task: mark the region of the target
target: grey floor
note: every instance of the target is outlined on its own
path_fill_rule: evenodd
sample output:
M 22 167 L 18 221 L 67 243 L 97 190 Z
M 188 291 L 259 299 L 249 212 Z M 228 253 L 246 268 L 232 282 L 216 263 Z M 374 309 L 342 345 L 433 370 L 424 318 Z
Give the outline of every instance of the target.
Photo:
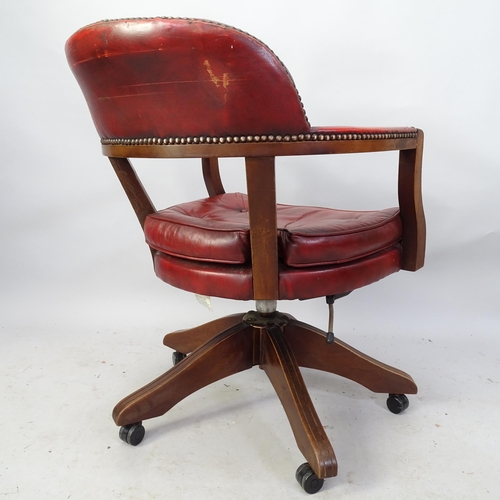
M 156 280 L 149 295 L 122 294 L 105 290 L 73 296 L 63 289 L 35 297 L 25 294 L 3 309 L 0 352 L 1 408 L 0 497 L 26 499 L 261 499 L 296 499 L 308 497 L 294 480 L 295 469 L 304 460 L 296 446 L 284 413 L 263 371 L 256 368 L 216 383 L 182 401 L 165 416 L 146 422 L 147 436 L 135 449 L 121 442 L 110 414 L 116 401 L 171 367 L 170 350 L 161 345 L 164 332 L 198 324 L 243 309 L 241 304 L 214 299 L 214 312 L 207 311 L 189 294 L 173 290 Z M 327 481 L 315 498 L 384 499 L 391 498 L 500 499 L 500 441 L 498 432 L 500 364 L 497 317 L 459 294 L 439 297 L 438 290 L 424 292 L 433 274 L 433 264 L 419 274 L 400 273 L 342 300 L 337 307 L 336 329 L 340 338 L 373 356 L 410 373 L 419 384 L 419 394 L 411 398 L 410 408 L 403 415 L 392 415 L 385 407 L 385 397 L 332 375 L 306 370 L 302 371 L 324 427 L 336 450 L 340 475 Z M 320 327 L 327 321 L 326 307 L 320 299 L 303 303 L 280 304 L 280 308 Z

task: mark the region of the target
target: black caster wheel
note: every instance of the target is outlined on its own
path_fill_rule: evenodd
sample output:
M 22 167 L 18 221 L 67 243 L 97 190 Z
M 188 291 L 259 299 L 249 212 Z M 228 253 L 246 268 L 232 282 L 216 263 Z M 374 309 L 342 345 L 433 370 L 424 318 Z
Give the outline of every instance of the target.
M 133 446 L 137 446 L 143 439 L 145 435 L 145 429 L 141 422 L 132 424 L 126 426 L 122 426 L 119 431 L 119 436 L 121 440 Z
M 406 395 L 402 394 L 390 394 L 387 400 L 387 406 L 390 411 L 395 414 L 399 414 L 406 410 L 409 406 L 409 401 Z
M 185 358 L 187 357 L 187 355 L 177 351 L 174 351 L 172 354 L 172 361 L 174 366 Z
M 313 494 L 318 492 L 322 487 L 324 483 L 324 479 L 318 478 L 309 464 L 307 462 L 298 467 L 295 475 L 298 482 L 306 493 Z

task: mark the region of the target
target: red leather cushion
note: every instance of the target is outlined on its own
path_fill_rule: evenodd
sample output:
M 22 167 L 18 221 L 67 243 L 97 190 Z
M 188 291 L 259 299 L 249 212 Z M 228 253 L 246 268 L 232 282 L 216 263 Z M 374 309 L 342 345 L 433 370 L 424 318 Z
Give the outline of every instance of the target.
M 374 211 L 355 212 L 313 207 L 279 205 L 277 207 L 280 259 L 289 267 L 305 267 L 337 264 L 362 258 L 393 246 L 401 237 L 401 222 L 397 208 Z M 231 193 L 174 206 L 147 217 L 144 228 L 146 241 L 152 248 L 173 256 L 204 262 L 227 264 L 243 264 L 250 260 L 250 246 L 247 196 L 240 193 Z
M 402 238 L 402 227 L 398 208 L 393 208 L 377 211 L 346 211 L 312 207 L 292 206 L 278 210 L 279 246 L 282 259 L 288 266 L 301 267 L 337 264 L 354 260 L 367 256 L 392 246 Z
M 153 248 L 170 255 L 198 261 L 231 264 L 243 264 L 249 260 L 250 251 L 247 196 L 239 193 L 233 193 L 177 205 L 148 216 L 145 222 L 144 230 L 147 244 Z
M 310 128 L 292 78 L 281 62 L 268 47 L 254 37 L 234 28 L 206 20 L 161 18 L 102 21 L 82 28 L 69 39 L 66 45 L 66 54 L 72 70 L 84 93 L 96 127 L 101 137 L 108 138 L 224 137 L 229 136 L 273 134 L 278 135 L 308 133 Z
M 343 293 L 368 285 L 400 270 L 401 266 L 401 248 L 399 244 L 391 248 L 362 259 L 355 260 L 349 263 L 329 266 L 318 266 L 310 268 L 290 268 L 281 263 L 279 271 L 279 300 L 307 299 Z M 154 263 L 156 275 L 165 282 L 178 288 L 195 293 L 211 296 L 240 300 L 253 300 L 253 291 L 252 270 L 249 264 L 238 266 L 202 262 L 177 258 L 158 251 L 154 256 Z

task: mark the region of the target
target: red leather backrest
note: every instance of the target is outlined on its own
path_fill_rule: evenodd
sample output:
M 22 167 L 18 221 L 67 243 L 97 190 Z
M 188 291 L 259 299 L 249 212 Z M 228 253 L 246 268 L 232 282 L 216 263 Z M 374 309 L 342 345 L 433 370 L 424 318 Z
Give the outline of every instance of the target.
M 209 21 L 165 18 L 102 21 L 82 28 L 69 39 L 66 45 L 67 58 L 85 96 L 98 132 L 102 138 L 120 138 L 218 136 L 274 134 L 278 135 L 307 133 L 310 128 L 293 81 L 285 67 L 266 45 L 253 37 L 236 29 Z

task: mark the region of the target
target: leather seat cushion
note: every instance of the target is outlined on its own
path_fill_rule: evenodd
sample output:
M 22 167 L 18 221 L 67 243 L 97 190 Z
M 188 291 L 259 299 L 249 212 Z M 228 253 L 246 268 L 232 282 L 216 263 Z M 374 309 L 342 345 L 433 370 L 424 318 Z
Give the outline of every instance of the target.
M 349 211 L 303 206 L 277 205 L 279 259 L 288 266 L 297 267 L 323 266 L 348 262 L 365 257 L 391 247 L 401 239 L 402 229 L 398 208 L 373 211 Z M 146 217 L 144 230 L 147 243 L 154 249 L 172 256 L 209 263 L 232 264 L 244 264 L 250 261 L 250 243 L 247 196 L 240 193 L 230 193 L 174 206 Z
M 345 293 L 368 285 L 401 270 L 401 246 L 397 244 L 391 248 L 349 263 L 327 266 L 320 266 L 305 268 L 293 268 L 280 263 L 279 271 L 279 300 L 307 299 Z M 203 295 L 239 300 L 250 300 L 254 299 L 252 271 L 250 263 L 239 266 L 223 264 L 208 263 L 174 257 L 162 252 L 155 252 L 154 257 L 155 274 L 165 282 L 180 289 Z

